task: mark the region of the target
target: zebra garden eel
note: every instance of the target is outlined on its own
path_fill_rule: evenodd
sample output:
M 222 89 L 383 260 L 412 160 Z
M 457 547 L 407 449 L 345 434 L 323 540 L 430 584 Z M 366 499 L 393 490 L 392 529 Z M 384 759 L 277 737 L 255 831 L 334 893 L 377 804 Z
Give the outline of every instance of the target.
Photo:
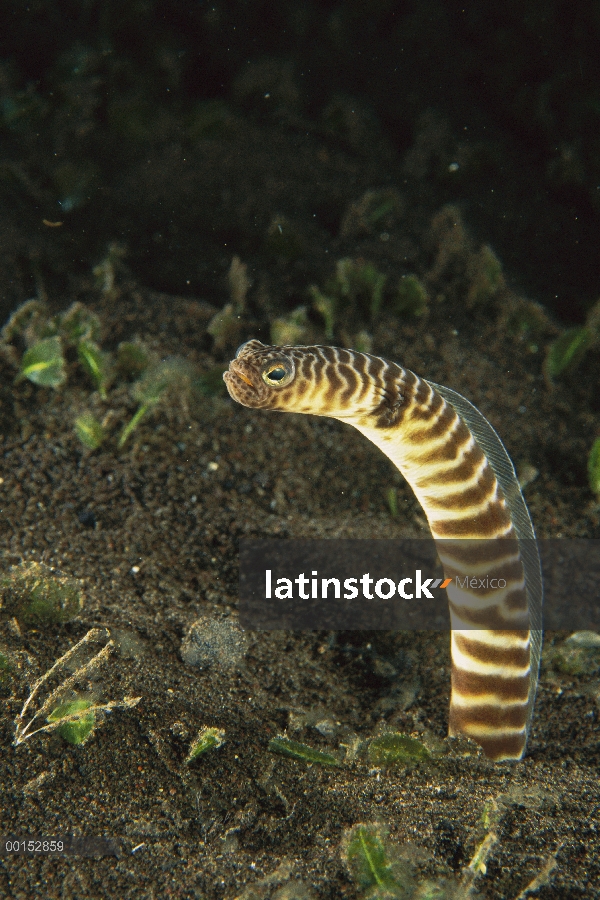
M 425 512 L 447 578 L 452 578 L 447 590 L 450 611 L 452 672 L 449 720 L 449 735 L 464 734 L 478 743 L 488 757 L 496 761 L 520 759 L 524 753 L 532 719 L 542 639 L 541 621 L 542 589 L 540 562 L 532 524 L 509 456 L 494 429 L 470 402 L 450 389 L 429 382 L 398 365 L 372 355 L 325 346 L 273 347 L 252 339 L 241 346 L 223 377 L 232 398 L 246 407 L 327 416 L 351 424 L 377 446 L 395 464 L 410 485 Z M 465 575 L 475 579 L 483 573 L 507 586 L 476 592 L 465 586 Z

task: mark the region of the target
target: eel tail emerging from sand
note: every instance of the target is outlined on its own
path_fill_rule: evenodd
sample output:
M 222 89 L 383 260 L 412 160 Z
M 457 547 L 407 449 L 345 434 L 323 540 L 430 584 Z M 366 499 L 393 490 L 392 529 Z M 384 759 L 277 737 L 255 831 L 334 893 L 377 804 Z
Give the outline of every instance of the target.
M 458 393 L 425 380 L 396 364 L 368 354 L 324 346 L 272 347 L 253 339 L 242 345 L 223 377 L 232 398 L 246 407 L 327 416 L 352 425 L 382 450 L 406 478 L 425 512 L 447 579 L 452 579 L 447 589 L 450 612 L 452 665 L 449 734 L 464 734 L 478 743 L 488 757 L 496 761 L 520 759 L 524 754 L 532 718 L 538 676 L 542 634 L 541 626 L 542 584 L 539 557 L 532 524 L 510 458 L 497 434 L 477 409 Z M 474 589 L 485 574 L 485 591 Z

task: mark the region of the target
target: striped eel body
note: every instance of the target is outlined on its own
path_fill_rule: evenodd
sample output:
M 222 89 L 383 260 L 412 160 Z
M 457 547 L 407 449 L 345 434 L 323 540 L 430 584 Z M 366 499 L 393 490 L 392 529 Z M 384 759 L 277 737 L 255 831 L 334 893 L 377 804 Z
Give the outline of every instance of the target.
M 269 347 L 253 339 L 242 345 L 223 377 L 232 398 L 247 407 L 327 416 L 351 424 L 381 449 L 403 474 L 422 506 L 433 534 L 446 579 L 453 579 L 447 588 L 450 611 L 452 666 L 449 735 L 464 734 L 478 743 L 488 757 L 496 761 L 522 758 L 531 724 L 540 659 L 542 586 L 539 559 L 533 527 L 510 460 L 499 437 L 478 410 L 456 392 L 428 382 L 396 364 L 368 354 L 329 347 Z M 484 588 L 479 582 L 486 575 Z

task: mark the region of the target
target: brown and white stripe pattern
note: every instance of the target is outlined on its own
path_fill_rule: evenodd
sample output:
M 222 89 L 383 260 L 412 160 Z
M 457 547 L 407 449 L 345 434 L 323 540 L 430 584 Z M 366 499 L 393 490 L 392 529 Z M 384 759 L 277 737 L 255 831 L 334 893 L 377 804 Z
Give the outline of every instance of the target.
M 531 722 L 538 673 L 541 637 L 541 576 L 533 529 L 513 468 L 501 442 L 489 424 L 469 402 L 451 390 L 431 384 L 398 365 L 368 354 L 328 347 L 268 347 L 256 340 L 242 345 L 224 377 L 230 395 L 247 407 L 329 416 L 351 424 L 378 446 L 402 472 L 424 509 L 447 578 L 453 579 L 447 589 L 451 621 L 452 682 L 449 722 L 450 735 L 465 734 L 480 744 L 488 757 L 495 760 L 518 759 L 523 755 Z

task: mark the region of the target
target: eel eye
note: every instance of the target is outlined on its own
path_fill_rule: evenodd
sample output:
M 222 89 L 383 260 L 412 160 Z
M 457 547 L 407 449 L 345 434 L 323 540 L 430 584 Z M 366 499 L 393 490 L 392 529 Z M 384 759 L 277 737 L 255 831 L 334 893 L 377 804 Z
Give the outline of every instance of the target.
M 278 363 L 273 364 L 263 371 L 262 376 L 264 382 L 269 386 L 280 387 L 287 385 L 294 378 L 294 370 L 292 365 Z

